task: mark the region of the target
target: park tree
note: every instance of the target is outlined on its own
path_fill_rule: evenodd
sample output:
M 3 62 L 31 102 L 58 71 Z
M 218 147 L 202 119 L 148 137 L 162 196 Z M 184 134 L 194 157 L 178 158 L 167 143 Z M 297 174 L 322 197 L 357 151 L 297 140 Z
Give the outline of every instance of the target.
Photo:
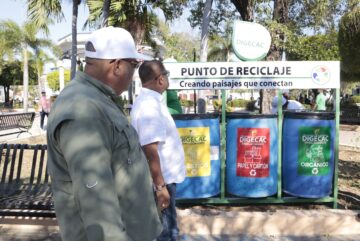
M 51 90 L 55 92 L 60 90 L 59 77 L 59 71 L 57 70 L 55 71 L 53 71 L 47 74 L 47 79 L 48 85 Z M 71 74 L 69 70 L 65 70 L 64 73 L 64 77 L 65 85 L 66 85 L 70 82 L 71 78 Z
M 28 12 L 29 20 L 31 21 L 38 27 L 45 30 L 45 32 L 48 32 L 48 25 L 53 23 L 54 19 L 57 22 L 61 22 L 64 18 L 62 7 L 62 0 L 27 0 L 28 8 Z M 72 25 L 71 29 L 72 37 L 71 60 L 71 79 L 75 76 L 77 61 L 77 26 L 78 8 L 81 3 L 81 0 L 72 0 Z
M 37 48 L 35 51 L 35 53 L 30 55 L 30 59 L 35 62 L 35 65 L 38 83 L 38 93 L 39 97 L 41 95 L 41 91 L 45 89 L 45 84 L 42 80 L 42 78 L 41 78 L 44 72 L 44 70 L 45 64 L 51 62 L 55 64 L 56 66 L 56 59 L 51 56 L 50 55 L 48 52 L 44 51 L 44 49 Z M 58 50 L 54 45 L 54 48 L 52 48 L 53 52 L 51 53 L 58 52 L 62 50 Z M 56 57 L 56 53 L 54 54 Z
M 355 81 L 360 81 L 360 51 L 359 47 L 360 39 L 360 6 L 348 12 L 342 17 L 340 22 L 339 31 L 338 42 L 340 51 L 341 61 L 342 79 L 352 82 Z
M 188 33 L 181 33 L 179 32 L 171 33 L 170 27 L 164 22 L 160 20 L 158 28 L 153 29 L 153 33 L 161 44 L 160 48 L 156 45 L 154 49 L 156 53 L 154 54 L 165 59 L 168 58 L 174 58 L 180 62 L 190 62 L 195 60 L 193 59 L 198 59 L 199 51 L 199 39 L 193 36 Z M 164 47 L 164 50 L 160 49 Z
M 154 10 L 154 9 L 158 9 L 162 11 L 166 21 L 172 21 L 181 15 L 183 9 L 186 5 L 188 0 L 149 1 L 145 0 L 136 0 L 132 1 L 110 1 L 109 12 L 107 20 L 107 26 L 120 26 L 128 30 L 134 38 L 137 45 L 143 44 L 145 42 L 154 46 L 156 44 L 153 40 L 152 35 L 152 31 L 158 24 L 158 17 Z M 105 14 L 103 14 L 103 9 L 105 9 L 105 2 L 102 0 L 88 0 L 87 3 L 90 15 L 86 23 L 87 27 L 98 29 L 104 21 Z
M 328 33 L 309 36 L 300 36 L 294 39 L 288 44 L 289 48 L 287 52 L 287 59 L 297 61 L 297 60 L 316 61 L 337 61 L 340 57 L 339 52 L 339 48 L 337 42 L 338 34 L 334 31 Z
M 3 62 L 3 67 L 1 72 L 0 75 L 0 86 L 3 86 L 5 95 L 5 105 L 8 105 L 10 100 L 10 87 L 13 86 L 18 85 L 22 85 L 23 83 L 23 66 L 21 62 L 22 61 L 16 60 L 14 61 L 8 61 L 4 63 Z M 33 85 L 37 83 L 37 79 L 36 75 L 35 64 L 33 61 L 30 61 L 29 68 L 28 67 L 29 79 L 29 83 Z
M 210 25 L 210 34 L 224 32 L 223 25 L 218 23 L 231 20 L 235 18 L 216 18 L 217 15 L 224 16 L 231 12 L 231 8 L 220 9 L 216 6 L 227 4 L 227 2 L 231 2 L 239 14 L 242 21 L 255 21 L 267 27 L 271 34 L 272 38 L 272 44 L 266 60 L 271 61 L 277 61 L 281 59 L 285 50 L 292 59 L 306 57 L 312 58 L 316 56 L 307 56 L 305 52 L 311 49 L 319 48 L 314 52 L 325 52 L 317 54 L 324 60 L 332 60 L 336 59 L 336 46 L 327 40 L 332 40 L 337 29 L 338 20 L 343 13 L 349 9 L 353 9 L 359 4 L 359 0 L 330 0 L 326 1 L 302 0 L 230 0 L 225 1 L 215 1 L 215 6 L 212 10 Z M 204 1 L 193 1 L 197 7 L 192 7 L 192 15 L 189 19 L 192 27 L 201 26 L 201 18 L 199 18 L 204 11 Z M 270 103 L 275 92 L 273 91 L 264 90 L 264 94 L 262 98 L 261 112 L 265 113 L 270 112 Z M 312 44 L 312 46 L 304 48 L 305 44 L 310 44 L 312 39 L 318 43 L 322 40 L 326 40 L 326 45 L 318 45 Z M 313 35 L 322 35 L 313 39 L 308 37 Z M 293 43 L 303 43 L 297 46 Z M 220 10 L 220 14 L 213 14 Z M 296 59 L 300 61 L 306 59 Z
M 13 52 L 22 56 L 23 68 L 23 74 L 24 96 L 24 111 L 27 112 L 28 108 L 28 97 L 29 75 L 29 57 L 28 59 L 29 51 L 31 50 L 36 52 L 38 48 L 39 49 L 43 47 L 51 47 L 52 45 L 51 41 L 45 38 L 37 37 L 40 30 L 36 25 L 30 22 L 26 22 L 21 26 L 10 20 L 0 21 L 0 27 L 5 35 L 7 36 L 7 40 L 10 45 L 14 46 Z

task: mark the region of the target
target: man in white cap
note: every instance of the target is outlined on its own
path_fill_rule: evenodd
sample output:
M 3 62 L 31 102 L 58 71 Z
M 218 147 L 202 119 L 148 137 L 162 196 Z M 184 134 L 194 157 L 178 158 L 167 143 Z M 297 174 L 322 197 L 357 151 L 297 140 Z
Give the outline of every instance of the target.
M 56 213 L 61 235 L 63 241 L 149 241 L 154 239 L 161 233 L 162 229 L 154 197 L 151 177 L 146 158 L 142 151 L 136 131 L 129 123 L 121 108 L 117 103 L 117 98 L 123 91 L 127 90 L 132 79 L 134 72 L 143 56 L 137 53 L 133 39 L 129 32 L 121 28 L 109 27 L 93 31 L 85 45 L 86 66 L 83 72 L 78 72 L 69 85 L 65 87 L 56 100 L 49 117 L 49 123 L 47 135 L 48 145 L 48 168 L 52 181 L 52 188 Z

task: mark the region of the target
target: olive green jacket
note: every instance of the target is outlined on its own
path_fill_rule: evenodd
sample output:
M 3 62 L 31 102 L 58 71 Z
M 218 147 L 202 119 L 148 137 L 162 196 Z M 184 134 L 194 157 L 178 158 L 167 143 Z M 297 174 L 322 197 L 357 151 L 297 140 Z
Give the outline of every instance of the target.
M 130 124 L 120 108 L 114 101 L 117 97 L 111 88 L 79 71 L 75 78 L 61 93 L 54 103 L 49 117 L 47 137 L 48 143 L 48 168 L 52 181 L 52 188 L 55 205 L 55 209 L 63 241 L 86 241 L 90 240 L 103 241 L 149 241 L 155 239 L 162 231 L 152 189 L 152 181 L 147 161 L 140 146 L 137 134 Z

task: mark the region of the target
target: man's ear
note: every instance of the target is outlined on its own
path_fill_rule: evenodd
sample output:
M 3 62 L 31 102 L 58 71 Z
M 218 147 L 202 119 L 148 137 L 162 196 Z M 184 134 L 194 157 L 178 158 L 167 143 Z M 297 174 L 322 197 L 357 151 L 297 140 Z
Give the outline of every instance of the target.
M 112 71 L 115 76 L 119 76 L 120 75 L 122 71 L 120 62 L 122 61 L 120 60 L 116 60 L 114 64 L 112 66 Z
M 166 81 L 163 75 L 160 75 L 158 78 L 159 84 L 162 86 L 167 83 L 165 83 Z

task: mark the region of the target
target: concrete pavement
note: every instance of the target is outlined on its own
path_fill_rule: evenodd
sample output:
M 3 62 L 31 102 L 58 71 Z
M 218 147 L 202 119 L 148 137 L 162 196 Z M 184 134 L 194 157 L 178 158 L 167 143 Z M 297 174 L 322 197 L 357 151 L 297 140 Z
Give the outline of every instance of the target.
M 192 241 L 284 241 L 360 241 L 360 221 L 358 215 L 360 215 L 360 211 L 340 210 L 278 210 L 271 212 L 231 211 L 222 211 L 210 209 L 190 208 L 178 210 L 178 221 L 181 232 L 181 240 Z M 58 227 L 55 219 L 22 219 L 0 218 L 0 241 L 61 241 L 60 237 Z

